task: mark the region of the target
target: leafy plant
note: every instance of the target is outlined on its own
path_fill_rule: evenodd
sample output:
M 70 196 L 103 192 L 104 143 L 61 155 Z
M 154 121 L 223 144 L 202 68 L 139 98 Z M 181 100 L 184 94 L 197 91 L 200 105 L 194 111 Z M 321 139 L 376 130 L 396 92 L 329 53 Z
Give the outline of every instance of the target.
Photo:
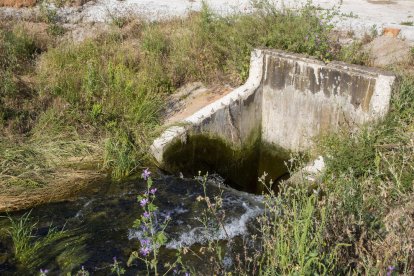
M 159 219 L 158 214 L 158 208 L 154 203 L 155 197 L 156 199 L 157 188 L 153 187 L 153 183 L 149 169 L 145 169 L 142 174 L 142 178 L 147 181 L 147 188 L 145 193 L 138 196 L 137 200 L 141 207 L 143 212 L 139 219 L 135 220 L 133 227 L 142 231 L 140 237 L 140 250 L 132 252 L 128 261 L 128 266 L 135 260 L 139 260 L 146 264 L 146 275 L 159 275 L 159 256 L 160 248 L 165 245 L 167 241 L 167 237 L 165 233 L 165 230 L 170 220 L 169 216 L 162 223 Z M 172 269 L 173 265 L 165 272 L 161 275 L 166 275 Z
M 67 232 L 63 230 L 58 230 L 55 228 L 50 228 L 46 236 L 38 238 L 39 237 L 34 236 L 37 226 L 37 222 L 31 222 L 30 216 L 30 212 L 23 214 L 19 219 L 9 218 L 11 225 L 7 231 L 12 239 L 14 250 L 14 255 L 20 264 L 30 270 L 43 264 L 44 260 L 39 257 L 46 252 L 51 245 L 61 239 L 67 236 Z

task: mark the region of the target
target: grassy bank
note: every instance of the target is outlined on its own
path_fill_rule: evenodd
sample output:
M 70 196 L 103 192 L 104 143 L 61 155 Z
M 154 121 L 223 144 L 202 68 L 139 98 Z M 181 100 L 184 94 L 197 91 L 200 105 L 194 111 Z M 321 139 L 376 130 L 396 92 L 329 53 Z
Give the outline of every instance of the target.
M 309 5 L 297 12 L 278 10 L 262 2 L 254 14 L 223 17 L 212 13 L 206 5 L 201 12 L 191 14 L 186 18 L 150 23 L 131 18 L 115 18 L 111 30 L 77 44 L 49 34 L 50 42 L 38 41 L 23 28 L 13 24 L 1 29 L 2 61 L 1 72 L 1 90 L 0 130 L 2 134 L 0 144 L 1 183 L 12 184 L 30 182 L 31 186 L 42 185 L 41 173 L 38 178 L 28 177 L 27 172 L 52 170 L 72 164 L 74 160 L 84 157 L 94 161 L 118 179 L 132 174 L 144 164 L 148 162 L 147 147 L 162 120 L 164 106 L 168 95 L 183 84 L 193 81 L 202 81 L 206 83 L 227 83 L 238 85 L 245 81 L 248 75 L 250 52 L 254 47 L 268 47 L 309 54 L 327 61 L 339 54 L 338 49 L 329 37 L 332 26 L 327 23 L 330 18 L 329 13 L 321 17 L 316 9 Z

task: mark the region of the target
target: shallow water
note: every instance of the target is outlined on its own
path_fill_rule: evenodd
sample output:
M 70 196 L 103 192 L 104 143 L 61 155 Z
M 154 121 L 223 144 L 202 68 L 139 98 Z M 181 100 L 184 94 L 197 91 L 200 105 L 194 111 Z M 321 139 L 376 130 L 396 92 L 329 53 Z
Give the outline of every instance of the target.
M 146 183 L 140 179 L 121 183 L 101 183 L 91 188 L 91 191 L 74 201 L 48 204 L 34 208 L 31 213 L 31 217 L 38 222 L 38 235 L 45 235 L 50 226 L 67 229 L 72 235 L 37 257 L 43 262 L 33 270 L 37 271 L 41 268 L 50 270 L 49 275 L 59 275 L 77 271 L 81 265 L 94 275 L 108 275 L 114 256 L 125 265 L 131 252 L 138 249 L 139 230 L 132 228 L 133 221 L 141 215 L 141 209 L 136 200 L 137 195 L 145 191 Z M 161 253 L 161 262 L 172 262 L 173 250 L 181 246 L 189 246 L 196 247 L 205 243 L 209 240 L 225 240 L 229 238 L 237 241 L 232 250 L 237 250 L 237 243 L 241 243 L 243 236 L 253 232 L 255 218 L 262 213 L 261 197 L 232 189 L 223 185 L 221 181 L 209 181 L 207 185 L 207 192 L 210 198 L 220 194 L 222 189 L 223 206 L 226 216 L 224 223 L 226 230 L 208 231 L 203 228 L 197 218 L 205 208 L 205 203 L 196 201 L 197 196 L 203 195 L 203 188 L 199 181 L 192 179 L 183 179 L 170 176 L 163 176 L 155 180 L 154 186 L 158 188 L 157 197 L 155 204 L 160 208 L 158 216 L 161 221 L 168 215 L 172 218 L 166 230 L 168 237 L 168 243 Z M 20 275 L 28 273 L 17 266 L 11 252 L 11 240 L 4 235 L 0 242 L 0 275 Z M 197 260 L 192 265 L 203 271 L 207 271 L 209 265 L 204 261 Z M 127 269 L 127 275 L 136 275 L 137 271 L 142 271 L 143 267 L 136 264 Z M 7 229 L 8 218 L 1 218 L 0 223 L 0 229 Z M 229 265 L 232 261 L 230 255 L 226 255 L 225 260 Z M 25 212 L 9 214 L 13 217 L 18 217 Z

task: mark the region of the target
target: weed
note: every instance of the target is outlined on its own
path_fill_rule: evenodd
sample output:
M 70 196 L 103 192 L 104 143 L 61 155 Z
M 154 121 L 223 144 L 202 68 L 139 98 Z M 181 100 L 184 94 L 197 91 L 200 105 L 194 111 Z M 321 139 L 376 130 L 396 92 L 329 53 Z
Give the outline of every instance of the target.
M 140 243 L 141 247 L 139 251 L 132 252 L 128 261 L 128 267 L 134 260 L 139 260 L 145 263 L 147 275 L 160 275 L 159 268 L 158 269 L 160 258 L 159 253 L 161 247 L 165 245 L 167 241 L 167 237 L 165 233 L 165 230 L 170 220 L 169 216 L 162 222 L 159 221 L 158 214 L 158 208 L 153 201 L 156 199 L 157 188 L 153 187 L 153 182 L 151 176 L 151 172 L 147 169 L 145 169 L 142 174 L 142 178 L 147 181 L 147 188 L 144 194 L 138 196 L 137 200 L 143 210 L 143 214 L 139 218 L 134 221 L 133 227 L 142 230 L 140 237 Z M 166 272 L 161 275 L 167 275 L 175 265 L 176 262 L 170 266 Z
M 414 22 L 412 21 L 404 21 L 399 24 L 401 25 L 410 26 L 414 26 Z
M 63 35 L 65 30 L 61 25 L 59 22 L 59 17 L 57 11 L 57 9 L 52 5 L 46 1 L 41 3 L 40 10 L 42 19 L 48 24 L 48 28 L 47 30 L 50 35 L 55 36 Z
M 374 125 L 363 127 L 359 132 L 335 134 L 321 140 L 322 150 L 325 154 L 327 168 L 325 173 L 324 188 L 327 202 L 330 202 L 330 220 L 327 224 L 328 234 L 333 240 L 343 242 L 352 246 L 341 249 L 338 259 L 339 268 L 344 265 L 351 266 L 351 271 L 362 273 L 378 273 L 386 270 L 386 266 L 398 264 L 400 272 L 412 266 L 412 260 L 405 257 L 410 254 L 411 246 L 406 246 L 404 250 L 397 249 L 391 245 L 405 243 L 395 237 L 395 230 L 403 228 L 404 220 L 390 222 L 389 213 L 395 213 L 394 209 L 412 196 L 414 179 L 412 175 L 414 164 L 412 145 L 412 121 L 414 110 L 409 99 L 414 91 L 414 84 L 411 77 L 405 76 L 400 79 L 399 84 L 395 87 L 391 105 L 392 109 L 389 115 L 382 121 Z M 349 259 L 354 259 L 354 263 L 349 263 Z M 409 245 L 412 241 L 405 240 Z M 375 260 L 384 260 L 379 263 Z M 343 269 L 340 273 L 346 273 Z
M 34 235 L 37 226 L 37 222 L 31 222 L 30 215 L 30 211 L 20 217 L 19 219 L 13 219 L 9 217 L 11 225 L 8 230 L 8 232 L 12 239 L 14 248 L 14 254 L 19 263 L 25 268 L 31 270 L 43 264 L 44 260 L 39 257 L 47 251 L 50 245 L 67 236 L 66 230 L 58 230 L 54 228 L 50 228 L 46 236 L 37 239 Z
M 368 64 L 370 59 L 369 55 L 363 48 L 363 44 L 360 42 L 352 42 L 351 44 L 346 46 L 342 46 L 339 52 L 339 59 L 342 61 L 354 64 L 364 65 Z

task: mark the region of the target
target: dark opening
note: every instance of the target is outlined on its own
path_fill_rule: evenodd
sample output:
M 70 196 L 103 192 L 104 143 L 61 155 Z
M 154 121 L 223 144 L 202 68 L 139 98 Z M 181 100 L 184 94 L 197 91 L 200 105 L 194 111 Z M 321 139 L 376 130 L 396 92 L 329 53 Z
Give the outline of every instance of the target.
M 207 172 L 212 173 L 217 173 L 225 178 L 225 183 L 236 189 L 252 193 L 261 194 L 265 189 L 260 185 L 258 179 L 265 171 L 268 175 L 268 179 L 272 179 L 274 183 L 274 188 L 277 188 L 277 183 L 290 177 L 289 171 L 287 167 L 289 156 L 286 152 L 282 152 L 271 147 L 260 143 L 260 139 L 250 146 L 239 149 L 234 149 L 227 143 L 219 138 L 215 138 L 202 135 L 194 135 L 189 137 L 185 143 L 177 142 L 171 145 L 165 153 L 164 158 L 168 171 L 176 173 L 181 172 L 187 177 L 192 177 L 198 175 L 199 170 L 203 175 Z

